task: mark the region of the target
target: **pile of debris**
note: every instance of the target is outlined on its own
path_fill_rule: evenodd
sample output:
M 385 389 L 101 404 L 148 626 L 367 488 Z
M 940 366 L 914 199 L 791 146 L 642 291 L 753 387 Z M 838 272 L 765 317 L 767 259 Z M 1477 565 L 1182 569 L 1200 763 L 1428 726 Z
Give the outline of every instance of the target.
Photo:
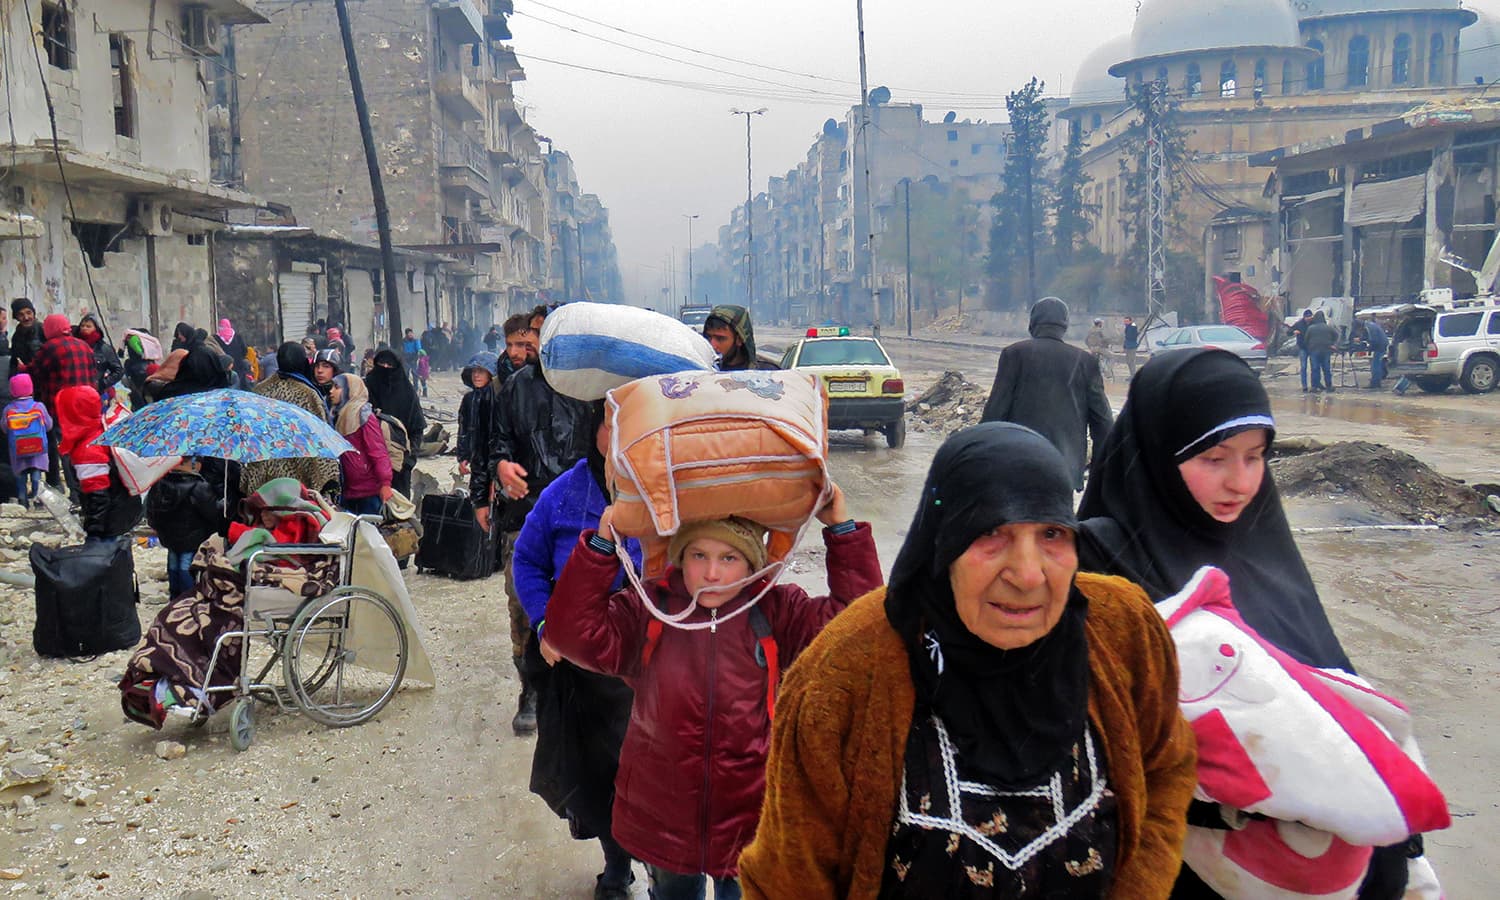
M 979 324 L 976 317 L 972 314 L 959 313 L 942 317 L 935 320 L 927 327 L 929 331 L 944 333 L 974 333 L 978 328 Z
M 918 430 L 935 432 L 945 436 L 963 428 L 979 423 L 988 394 L 986 390 L 968 381 L 960 372 L 949 370 L 944 372 L 940 379 L 918 397 L 908 403 L 909 425 Z
M 1493 515 L 1484 494 L 1464 482 L 1442 475 L 1409 454 L 1381 445 L 1362 441 L 1342 442 L 1326 445 L 1311 441 L 1278 443 L 1271 467 L 1279 490 L 1284 496 L 1311 499 L 1356 499 L 1380 511 L 1411 523 L 1463 525 Z

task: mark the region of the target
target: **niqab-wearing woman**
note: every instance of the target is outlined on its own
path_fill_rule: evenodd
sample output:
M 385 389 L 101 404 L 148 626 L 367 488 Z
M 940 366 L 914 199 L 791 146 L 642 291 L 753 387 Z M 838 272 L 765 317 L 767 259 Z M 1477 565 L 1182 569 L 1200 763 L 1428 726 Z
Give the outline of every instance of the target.
M 311 367 L 301 345 L 291 341 L 281 344 L 276 353 L 277 372 L 253 386 L 253 393 L 294 405 L 325 421 L 329 419 L 329 411 L 322 394 L 317 389 L 312 379 Z M 271 459 L 248 463 L 242 468 L 241 487 L 246 494 L 252 493 L 271 480 L 286 477 L 294 478 L 308 488 L 331 496 L 337 492 L 340 479 L 339 460 L 322 458 L 299 459 Z

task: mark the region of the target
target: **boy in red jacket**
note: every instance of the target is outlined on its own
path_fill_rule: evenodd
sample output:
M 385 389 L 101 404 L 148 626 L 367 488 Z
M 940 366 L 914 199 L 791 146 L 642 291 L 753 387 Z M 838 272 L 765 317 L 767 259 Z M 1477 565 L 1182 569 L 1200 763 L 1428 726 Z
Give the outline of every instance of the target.
M 621 753 L 613 812 L 614 837 L 628 852 L 648 865 L 652 896 L 660 900 L 702 896 L 705 877 L 713 880 L 716 899 L 738 899 L 737 858 L 755 833 L 762 797 L 776 674 L 790 665 L 829 620 L 855 599 L 881 586 L 883 580 L 870 525 L 848 519 L 838 490 L 817 517 L 824 525 L 829 596 L 813 598 L 797 585 L 777 584 L 746 611 L 745 607 L 765 586 L 763 578 L 735 587 L 767 565 L 766 529 L 740 517 L 684 524 L 669 546 L 672 564 L 662 578 L 644 585 L 656 607 L 671 616 L 685 610 L 697 594 L 697 608 L 677 627 L 658 622 L 632 588 L 611 592 L 621 567 L 614 553 L 610 510 L 604 511 L 599 532 L 584 531 L 554 590 L 540 634 L 542 655 L 551 663 L 561 656 L 585 668 L 624 679 L 636 693 Z
M 130 496 L 119 481 L 114 469 L 110 450 L 92 442 L 104 432 L 101 397 L 93 385 L 78 385 L 58 390 L 55 400 L 61 437 L 58 450 L 73 467 L 80 485 L 82 522 L 88 541 L 112 540 L 134 528 L 141 516 L 142 504 L 139 498 Z

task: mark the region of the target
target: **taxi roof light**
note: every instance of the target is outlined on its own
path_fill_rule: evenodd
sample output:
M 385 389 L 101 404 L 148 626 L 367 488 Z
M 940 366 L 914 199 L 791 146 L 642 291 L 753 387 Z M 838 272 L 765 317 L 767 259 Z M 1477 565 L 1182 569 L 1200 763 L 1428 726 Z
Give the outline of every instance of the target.
M 850 329 L 846 326 L 822 326 L 807 328 L 806 337 L 846 337 L 850 336 Z

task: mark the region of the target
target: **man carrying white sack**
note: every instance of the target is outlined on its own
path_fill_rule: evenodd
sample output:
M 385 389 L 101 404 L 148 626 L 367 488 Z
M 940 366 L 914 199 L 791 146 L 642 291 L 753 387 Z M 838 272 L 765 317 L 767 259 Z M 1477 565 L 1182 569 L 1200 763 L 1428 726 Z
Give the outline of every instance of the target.
M 491 484 L 483 477 L 471 477 L 476 520 L 483 528 L 499 530 L 507 547 L 512 546 L 533 501 L 552 481 L 584 458 L 592 441 L 588 403 L 558 394 L 543 376 L 539 360 L 534 356 L 506 380 L 492 414 L 488 474 L 494 475 Z M 535 734 L 537 697 L 530 674 L 546 668 L 536 648 L 529 620 L 516 594 L 508 552 L 501 557 L 505 560 L 505 583 L 511 627 L 512 656 L 521 685 L 517 711 L 511 723 L 516 736 Z

